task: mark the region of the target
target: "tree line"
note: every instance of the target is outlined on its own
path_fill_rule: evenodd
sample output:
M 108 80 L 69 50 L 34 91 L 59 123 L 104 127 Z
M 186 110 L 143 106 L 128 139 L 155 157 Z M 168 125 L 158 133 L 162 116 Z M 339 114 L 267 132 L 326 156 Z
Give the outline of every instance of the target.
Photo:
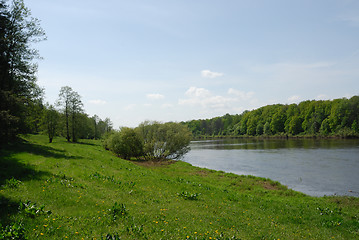
M 210 119 L 201 120 L 193 120 L 182 123 L 187 125 L 192 132 L 193 136 L 198 138 L 202 137 L 227 136 L 317 136 L 359 137 L 359 96 L 354 96 L 349 99 L 345 98 L 332 100 L 310 100 L 288 105 L 281 104 L 269 105 L 250 111 L 245 111 L 241 114 L 232 115 L 228 114 Z
M 8 6 L 6 0 L 0 0 L 0 143 L 10 142 L 15 140 L 17 135 L 21 134 L 45 132 L 49 135 L 50 143 L 55 135 L 65 136 L 68 141 L 76 142 L 78 138 L 100 138 L 112 128 L 112 122 L 107 118 L 103 121 L 96 115 L 89 117 L 84 111 L 80 95 L 67 86 L 61 88 L 58 101 L 53 105 L 44 102 L 44 90 L 37 85 L 36 80 L 37 64 L 35 60 L 40 58 L 39 51 L 33 48 L 33 44 L 47 39 L 45 33 L 41 27 L 38 19 L 32 17 L 30 11 L 25 5 L 23 0 L 12 0 Z

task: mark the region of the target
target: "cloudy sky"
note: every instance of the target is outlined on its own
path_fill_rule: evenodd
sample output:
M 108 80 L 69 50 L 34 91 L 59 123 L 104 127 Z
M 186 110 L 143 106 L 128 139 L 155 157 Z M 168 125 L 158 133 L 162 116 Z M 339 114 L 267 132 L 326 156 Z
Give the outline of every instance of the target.
M 295 103 L 310 99 L 334 99 L 359 95 L 359 1 L 355 0 L 160 0 L 60 0 L 25 0 L 25 4 L 31 9 L 33 16 L 41 20 L 41 25 L 47 33 L 48 40 L 35 45 L 44 59 L 39 62 L 38 84 L 45 88 L 47 101 L 54 103 L 62 86 L 70 86 L 81 95 L 86 111 L 90 116 L 97 114 L 103 119 L 108 116 L 113 122 L 115 127 L 124 126 L 134 127 L 144 120 L 175 121 L 210 118 L 228 113 L 233 114 L 275 103 Z

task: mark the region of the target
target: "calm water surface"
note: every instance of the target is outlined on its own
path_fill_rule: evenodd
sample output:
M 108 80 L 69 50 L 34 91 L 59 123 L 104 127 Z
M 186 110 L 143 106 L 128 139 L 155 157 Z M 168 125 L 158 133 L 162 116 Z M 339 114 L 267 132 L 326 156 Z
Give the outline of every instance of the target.
M 278 181 L 292 189 L 314 196 L 335 195 L 346 195 L 359 197 L 359 140 L 343 140 L 333 139 L 327 140 L 305 139 L 293 140 L 295 139 L 283 140 L 228 139 L 222 140 L 195 141 L 191 143 L 191 151 L 184 157 L 184 161 L 191 163 L 192 165 L 239 174 L 263 177 Z

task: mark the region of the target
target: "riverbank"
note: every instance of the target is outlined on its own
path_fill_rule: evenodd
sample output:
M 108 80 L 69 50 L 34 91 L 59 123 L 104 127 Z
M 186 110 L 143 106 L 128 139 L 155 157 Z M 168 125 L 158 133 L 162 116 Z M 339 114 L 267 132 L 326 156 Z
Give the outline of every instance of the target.
M 46 136 L 27 136 L 26 141 L 12 146 L 0 152 L 0 163 L 2 167 L 0 182 L 0 217 L 3 230 L 17 222 L 23 225 L 17 229 L 30 239 L 98 239 L 117 236 L 122 239 L 352 239 L 359 238 L 359 199 L 350 197 L 312 197 L 288 189 L 277 182 L 262 178 L 243 176 L 195 167 L 180 161 L 169 164 L 138 164 L 118 158 L 102 148 L 100 141 L 82 141 L 78 144 L 66 143 L 62 138 L 56 138 L 52 144 L 48 144 Z
M 192 141 L 210 140 L 225 139 L 260 139 L 258 140 L 267 139 L 359 139 L 359 135 L 348 135 L 344 134 L 326 135 L 310 134 L 294 135 L 278 134 L 276 135 L 261 135 L 257 136 L 243 135 L 207 135 L 193 136 Z

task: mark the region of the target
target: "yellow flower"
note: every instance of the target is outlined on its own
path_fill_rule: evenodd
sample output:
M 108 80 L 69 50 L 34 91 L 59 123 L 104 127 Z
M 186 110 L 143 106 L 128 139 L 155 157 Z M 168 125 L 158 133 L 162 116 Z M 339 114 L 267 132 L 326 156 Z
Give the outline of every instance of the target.
M 45 235 L 42 233 L 40 233 L 40 235 Z

